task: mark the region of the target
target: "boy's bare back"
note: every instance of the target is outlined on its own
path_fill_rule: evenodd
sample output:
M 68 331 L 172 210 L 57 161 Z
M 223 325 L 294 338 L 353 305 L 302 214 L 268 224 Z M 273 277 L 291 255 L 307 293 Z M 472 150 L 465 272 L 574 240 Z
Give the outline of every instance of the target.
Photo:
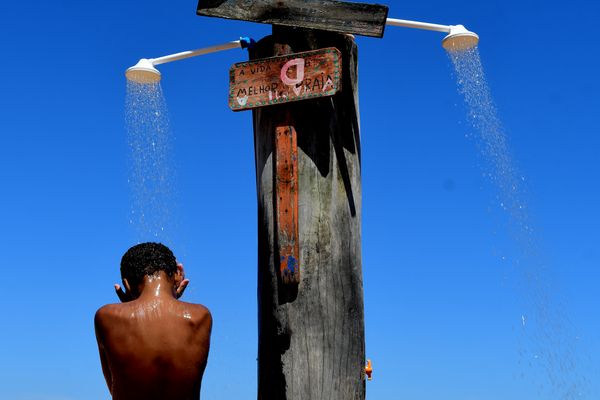
M 114 400 L 188 400 L 199 399 L 202 377 L 208 358 L 212 320 L 210 313 L 204 306 L 178 301 L 178 289 L 182 292 L 187 283 L 182 274 L 171 277 L 162 270 L 153 275 L 144 277 L 136 289 L 131 290 L 134 299 L 121 304 L 110 304 L 98 309 L 95 318 L 95 326 L 103 371 L 110 391 Z

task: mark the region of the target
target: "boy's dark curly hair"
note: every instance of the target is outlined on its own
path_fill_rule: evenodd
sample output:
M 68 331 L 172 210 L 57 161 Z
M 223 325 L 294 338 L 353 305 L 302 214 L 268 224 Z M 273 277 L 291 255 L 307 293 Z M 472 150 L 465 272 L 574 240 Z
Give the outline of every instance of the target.
M 126 278 L 131 285 L 136 285 L 142 282 L 144 276 L 151 276 L 160 271 L 165 271 L 170 278 L 177 270 L 177 264 L 176 259 L 171 250 L 166 246 L 160 243 L 147 242 L 136 245 L 130 248 L 122 257 L 120 269 L 122 278 Z

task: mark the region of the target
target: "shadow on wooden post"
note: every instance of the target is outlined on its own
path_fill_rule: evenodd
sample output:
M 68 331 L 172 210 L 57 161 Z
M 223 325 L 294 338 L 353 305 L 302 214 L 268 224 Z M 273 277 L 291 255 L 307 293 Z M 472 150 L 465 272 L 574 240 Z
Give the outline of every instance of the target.
M 331 97 L 259 108 L 253 111 L 258 207 L 258 288 L 259 311 L 258 400 L 365 400 L 365 369 L 364 319 L 361 256 L 361 191 L 360 148 L 357 83 L 357 48 L 352 37 L 343 34 L 279 27 L 274 27 L 273 34 L 257 43 L 251 52 L 251 59 L 255 59 L 334 46 L 342 52 L 342 91 Z M 280 247 L 276 217 L 278 199 L 275 178 L 276 153 L 274 136 L 278 126 L 294 127 L 297 135 L 298 155 L 297 193 L 298 197 L 299 260 L 302 270 L 299 285 L 285 285 L 280 278 Z

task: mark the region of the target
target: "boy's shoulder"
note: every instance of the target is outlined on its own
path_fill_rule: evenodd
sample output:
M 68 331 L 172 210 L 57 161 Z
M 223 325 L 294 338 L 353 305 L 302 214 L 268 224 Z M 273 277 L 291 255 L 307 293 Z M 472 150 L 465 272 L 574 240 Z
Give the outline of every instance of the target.
M 101 307 L 96 311 L 94 320 L 96 325 L 102 325 L 107 322 L 116 318 L 120 318 L 126 311 L 130 307 L 128 307 L 127 303 L 115 303 L 111 304 L 107 304 Z
M 185 302 L 179 300 L 179 302 L 182 306 L 189 314 L 193 319 L 200 321 L 212 321 L 212 316 L 208 308 L 201 304 L 191 303 Z
M 132 302 L 108 304 L 101 307 L 96 311 L 94 321 L 97 328 L 108 327 L 114 323 L 122 323 L 126 321 L 131 321 L 131 316 L 138 311 L 139 305 L 135 306 Z M 187 319 L 199 328 L 204 327 L 212 328 L 212 316 L 208 308 L 200 304 L 184 302 L 179 300 L 174 302 L 177 305 L 168 307 L 182 318 Z
M 204 336 L 208 332 L 209 336 L 212 329 L 212 325 L 213 323 L 212 316 L 208 308 L 201 304 L 184 302 L 178 299 L 179 306 L 180 306 L 177 313 L 182 322 L 185 321 L 188 327 L 192 328 L 193 331 L 202 332 Z
M 130 304 L 128 303 L 111 303 L 105 305 L 101 307 L 96 311 L 96 315 L 113 315 L 121 313 L 128 308 L 129 308 Z

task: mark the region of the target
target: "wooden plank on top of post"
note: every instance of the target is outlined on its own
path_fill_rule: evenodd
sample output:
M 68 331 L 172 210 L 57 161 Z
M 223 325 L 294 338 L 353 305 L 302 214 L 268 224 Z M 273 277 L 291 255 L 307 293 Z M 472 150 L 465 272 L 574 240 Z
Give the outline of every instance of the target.
M 388 7 L 384 5 L 330 0 L 252 0 L 248 1 L 236 0 L 199 0 L 197 14 L 203 16 L 216 17 L 277 25 L 314 29 L 382 38 L 388 13 Z

